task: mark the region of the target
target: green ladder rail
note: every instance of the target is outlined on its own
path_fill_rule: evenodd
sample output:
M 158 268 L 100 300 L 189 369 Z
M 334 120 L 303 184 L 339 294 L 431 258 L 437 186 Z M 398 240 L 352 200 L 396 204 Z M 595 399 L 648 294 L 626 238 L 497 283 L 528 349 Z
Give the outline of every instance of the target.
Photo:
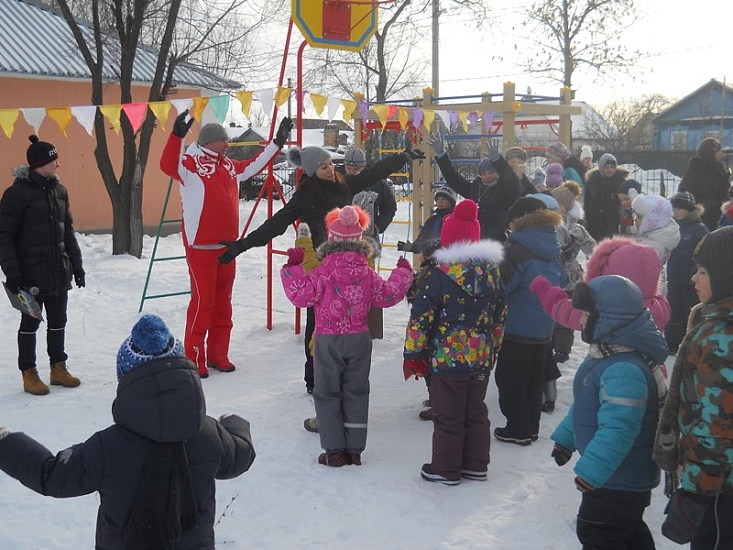
M 162 229 L 165 224 L 180 223 L 182 219 L 172 219 L 166 220 L 165 217 L 173 184 L 172 177 L 169 182 L 169 186 L 166 195 L 153 249 L 150 260 L 145 283 L 139 307 L 138 313 L 142 312 L 146 300 L 189 294 L 191 293 L 191 290 L 152 295 L 147 295 L 147 293 L 151 277 L 153 266 L 155 262 L 164 261 L 168 261 L 186 259 L 185 255 L 174 256 L 157 258 L 156 255 Z

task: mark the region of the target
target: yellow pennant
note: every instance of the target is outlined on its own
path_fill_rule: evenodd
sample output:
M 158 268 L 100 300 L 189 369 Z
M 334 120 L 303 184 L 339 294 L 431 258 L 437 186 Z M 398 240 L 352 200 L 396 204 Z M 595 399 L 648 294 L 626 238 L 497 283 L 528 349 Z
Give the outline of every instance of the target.
M 241 109 L 243 114 L 248 118 L 249 118 L 253 95 L 253 91 L 241 91 L 236 93 L 235 95 L 242 105 Z
M 148 104 L 149 107 L 160 124 L 162 130 L 166 132 L 165 126 L 171 107 L 171 103 L 167 101 L 162 101 L 160 102 L 152 102 Z
M 372 107 L 382 125 L 382 129 L 384 130 L 388 119 L 389 105 L 385 104 L 376 104 L 372 106 Z
M 344 99 L 340 100 L 344 108 L 343 116 L 343 120 L 348 123 L 349 123 L 357 106 L 356 101 Z
M 99 108 L 102 113 L 107 119 L 111 123 L 115 133 L 119 133 L 121 126 L 120 117 L 122 109 L 122 105 L 100 105 Z
M 459 111 L 458 114 L 459 119 L 462 124 L 464 131 L 468 132 L 468 127 L 467 120 L 470 113 L 465 111 Z
M 292 91 L 292 88 L 282 87 L 278 87 L 275 93 L 274 99 L 277 107 L 280 108 L 288 99 Z
M 436 114 L 434 110 L 424 110 L 423 115 L 424 113 L 423 123 L 428 132 L 431 132 L 431 127 L 434 120 Z
M 200 122 L 201 116 L 209 101 L 209 97 L 196 97 L 192 99 L 194 103 L 191 112 L 191 116 L 198 122 Z
M 0 126 L 3 130 L 8 139 L 12 138 L 14 130 L 14 126 L 20 114 L 20 109 L 0 109 Z
M 324 109 L 329 98 L 327 96 L 319 94 L 310 93 L 310 97 L 314 107 L 317 115 L 321 116 Z
M 400 107 L 398 110 L 398 119 L 401 127 L 403 131 L 405 130 L 409 121 L 409 112 L 407 108 Z
M 54 120 L 57 124 L 65 137 L 67 137 L 66 130 L 72 118 L 71 107 L 62 107 L 60 108 L 47 108 L 47 112 L 48 116 Z

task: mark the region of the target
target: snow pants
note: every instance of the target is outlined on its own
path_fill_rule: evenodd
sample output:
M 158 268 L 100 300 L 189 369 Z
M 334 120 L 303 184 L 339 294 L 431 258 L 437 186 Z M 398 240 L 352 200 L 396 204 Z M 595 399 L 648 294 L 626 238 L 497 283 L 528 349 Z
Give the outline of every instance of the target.
M 314 405 L 317 417 L 322 448 L 328 452 L 339 450 L 360 453 L 365 449 L 366 442 L 370 385 L 369 378 L 371 363 L 372 341 L 369 331 L 356 334 L 334 335 L 316 334 L 314 355 L 317 359 L 315 365 Z
M 584 550 L 620 550 L 624 549 L 645 550 L 655 550 L 655 544 L 648 527 L 643 519 L 644 510 L 650 505 L 651 491 L 638 492 L 613 490 L 600 488 L 583 493 L 576 524 L 576 534 Z
M 223 249 L 201 249 L 186 247 L 186 255 L 191 285 L 191 298 L 188 308 L 184 347 L 186 356 L 200 367 L 205 366 L 207 362 L 219 365 L 227 365 L 229 361 L 228 355 L 231 331 L 233 326 L 231 297 L 236 270 L 236 260 L 224 265 L 217 261 Z
M 57 296 L 36 296 L 37 302 L 45 312 L 47 327 L 46 339 L 47 343 L 47 350 L 50 364 L 68 360 L 68 356 L 65 352 L 65 328 L 67 321 L 68 291 L 64 291 Z M 36 367 L 36 337 L 41 321 L 25 314 L 21 314 L 20 326 L 18 332 L 18 366 L 21 371 Z
M 449 375 L 433 374 L 431 378 L 430 395 L 433 421 L 432 456 L 431 464 L 433 471 L 450 479 L 460 479 L 461 470 L 467 470 L 486 473 L 490 459 L 490 423 L 485 399 L 490 373 L 486 372 L 468 375 Z

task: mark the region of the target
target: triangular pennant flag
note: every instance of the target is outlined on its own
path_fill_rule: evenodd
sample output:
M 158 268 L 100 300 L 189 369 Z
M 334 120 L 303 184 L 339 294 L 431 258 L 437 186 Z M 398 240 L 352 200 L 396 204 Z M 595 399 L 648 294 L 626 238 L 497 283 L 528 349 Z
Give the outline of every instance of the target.
M 134 103 L 130 104 L 125 104 L 121 107 L 130 122 L 134 135 L 139 130 L 147 115 L 147 103 Z
M 171 102 L 167 101 L 163 101 L 159 102 L 152 102 L 147 105 L 153 113 L 156 118 L 160 123 L 161 129 L 165 131 L 165 124 L 168 118 L 171 106 Z
M 71 113 L 78 123 L 84 127 L 91 137 L 93 134 L 93 129 L 96 112 L 96 106 L 71 106 Z
M 14 126 L 16 122 L 20 115 L 20 109 L 0 109 L 0 126 L 5 133 L 8 139 L 12 138 L 14 130 Z
M 417 130 L 419 130 L 421 126 L 423 119 L 423 110 L 419 108 L 413 108 L 412 113 L 413 127 Z M 430 130 L 429 125 L 427 127 L 428 133 Z
M 72 118 L 71 111 L 70 107 L 62 107 L 58 108 L 46 108 L 48 116 L 56 122 L 64 136 L 67 137 L 66 130 Z
M 218 96 L 209 97 L 209 105 L 211 109 L 215 115 L 217 120 L 220 124 L 224 122 L 229 109 L 229 102 L 230 98 L 229 95 L 222 95 Z
M 279 108 L 287 101 L 293 89 L 279 86 L 275 93 L 275 105 Z
M 198 122 L 200 123 L 202 114 L 209 102 L 209 97 L 194 97 L 193 100 L 193 106 L 190 111 L 191 116 Z
M 458 117 L 462 124 L 464 131 L 467 132 L 468 130 L 468 126 L 467 121 L 469 114 L 469 112 L 463 111 L 459 111 L 458 113 Z
M 121 126 L 120 118 L 122 107 L 121 105 L 100 105 L 99 108 L 102 113 L 108 120 L 112 125 L 113 129 L 118 134 Z
M 427 109 L 423 111 L 424 119 L 423 123 L 428 132 L 431 132 L 431 128 L 436 115 L 436 111 Z
M 388 121 L 389 106 L 384 104 L 376 104 L 372 107 L 382 125 L 382 129 L 385 130 L 387 119 Z
M 369 116 L 369 104 L 363 100 L 359 100 L 357 104 L 362 118 L 362 121 L 367 121 Z
M 179 99 L 171 100 L 170 102 L 176 109 L 178 116 L 186 110 L 190 110 L 193 105 L 193 98 L 186 98 L 184 99 Z
M 236 92 L 235 97 L 240 101 L 241 105 L 241 110 L 244 115 L 249 118 L 253 94 L 253 91 L 239 91 L 241 92 Z
M 493 113 L 484 113 L 483 116 L 484 128 L 487 134 L 490 130 L 491 126 L 493 125 L 494 115 Z
M 271 88 L 258 90 L 254 92 L 255 97 L 260 101 L 264 113 L 267 117 L 271 117 L 273 112 L 273 93 Z
M 457 111 L 451 110 L 449 112 L 450 128 L 453 129 L 459 120 L 459 115 Z
M 340 100 L 344 108 L 343 116 L 343 120 L 348 124 L 351 120 L 355 109 L 356 109 L 356 101 L 344 99 Z
M 395 105 L 389 105 L 388 108 L 387 120 L 389 120 L 393 117 L 397 110 L 397 106 Z
M 34 128 L 35 134 L 39 134 L 39 129 L 42 123 L 46 116 L 46 108 L 22 108 L 20 110 L 25 118 L 26 122 Z
M 451 124 L 450 115 L 448 111 L 446 110 L 440 110 L 436 111 L 441 120 L 448 130 L 449 132 L 451 129 Z
M 328 114 L 328 118 L 331 122 L 335 117 L 337 113 L 338 109 L 341 104 L 341 100 L 337 97 L 329 97 L 327 102 Z
M 406 108 L 400 107 L 398 110 L 398 118 L 401 127 L 403 131 L 405 130 L 409 121 L 409 113 Z
M 324 95 L 318 94 L 310 93 L 310 99 L 313 104 L 315 111 L 318 116 L 321 116 L 327 101 L 328 101 L 328 97 Z
M 478 124 L 479 119 L 478 114 L 477 112 L 472 112 L 468 115 L 467 119 L 470 123 L 470 124 L 474 126 Z

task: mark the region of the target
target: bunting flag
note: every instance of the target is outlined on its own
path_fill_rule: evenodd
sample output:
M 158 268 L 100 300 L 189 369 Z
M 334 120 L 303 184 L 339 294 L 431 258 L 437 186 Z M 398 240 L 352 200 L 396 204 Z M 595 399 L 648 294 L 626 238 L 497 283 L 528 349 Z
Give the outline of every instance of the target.
M 178 116 L 185 111 L 191 109 L 193 105 L 193 98 L 183 99 L 171 100 L 170 102 L 176 109 Z
M 12 138 L 15 123 L 19 117 L 20 113 L 19 109 L 0 109 L 0 126 L 3 130 L 7 138 Z
M 333 120 L 337 113 L 338 109 L 341 105 L 341 99 L 337 97 L 330 97 L 327 102 L 328 112 L 328 118 L 329 122 Z
M 450 131 L 452 126 L 451 122 L 451 118 L 449 112 L 446 110 L 440 110 L 436 112 L 440 118 L 445 126 Z
M 291 94 L 292 90 L 291 88 L 283 87 L 281 86 L 276 89 L 274 100 L 276 105 L 278 109 L 284 104 L 286 103 Z
M 486 112 L 488 113 L 483 113 L 483 117 L 484 129 L 485 133 L 488 133 L 493 124 L 494 117 L 494 113 Z
M 253 91 L 240 91 L 235 94 L 235 97 L 240 101 L 241 105 L 241 110 L 244 115 L 249 119 L 250 112 L 252 101 L 253 95 Z
M 357 106 L 356 101 L 352 100 L 342 99 L 341 102 L 344 108 L 343 115 L 343 120 L 348 123 L 350 121 Z
M 171 102 L 163 101 L 161 102 L 152 102 L 148 104 L 149 108 L 153 113 L 156 118 L 160 123 L 162 131 L 165 131 L 165 124 L 168 118 L 171 106 Z
M 207 105 L 208 105 L 209 99 L 208 97 L 199 97 L 201 96 L 193 98 L 193 106 L 190 110 L 191 115 L 197 122 L 201 121 L 202 114 Z
M 273 93 L 271 88 L 258 90 L 254 92 L 255 97 L 260 101 L 264 114 L 268 117 L 272 116 L 273 106 Z
M 429 134 L 431 132 L 431 128 L 436 114 L 435 110 L 431 110 L 423 110 L 424 121 L 423 123 Z
M 122 109 L 131 125 L 134 135 L 142 125 L 147 115 L 147 103 L 133 103 L 131 104 L 123 104 Z
M 209 105 L 219 123 L 223 124 L 226 118 L 229 108 L 230 99 L 228 95 L 223 95 L 219 96 L 213 96 L 209 98 Z
M 97 110 L 96 106 L 71 106 L 71 112 L 75 119 L 76 118 L 77 122 L 84 127 L 89 135 L 93 136 L 93 130 L 94 122 Z
M 357 103 L 362 120 L 363 121 L 364 121 L 368 120 L 369 116 L 369 107 L 370 107 L 368 103 L 360 99 Z
M 409 113 L 406 108 L 400 107 L 398 110 L 398 118 L 402 131 L 406 130 L 407 125 L 409 121 Z
M 311 93 L 310 96 L 311 101 L 318 116 L 321 116 L 329 98 L 324 95 Z
M 424 114 L 422 109 L 418 108 L 413 108 L 412 113 L 413 127 L 419 130 L 420 129 Z M 428 132 L 429 134 L 430 130 L 429 125 L 426 126 Z
M 468 121 L 472 126 L 476 126 L 477 125 L 479 121 L 479 117 L 477 112 L 472 112 L 468 114 Z
M 397 106 L 395 105 L 388 105 L 388 107 L 387 120 L 388 120 L 392 119 L 395 114 L 397 110 Z
M 389 106 L 385 104 L 376 104 L 372 107 L 382 125 L 382 129 L 384 130 L 388 119 L 389 110 Z
M 114 132 L 118 134 L 121 126 L 120 117 L 122 106 L 120 105 L 100 105 L 99 108 L 102 113 L 112 125 Z
M 36 135 L 39 134 L 39 129 L 42 123 L 46 116 L 46 108 L 24 108 L 20 109 L 27 123 L 33 127 Z
M 46 110 L 49 117 L 56 122 L 65 138 L 67 137 L 66 130 L 72 118 L 71 111 L 70 107 L 62 107 L 58 108 L 47 108 Z

